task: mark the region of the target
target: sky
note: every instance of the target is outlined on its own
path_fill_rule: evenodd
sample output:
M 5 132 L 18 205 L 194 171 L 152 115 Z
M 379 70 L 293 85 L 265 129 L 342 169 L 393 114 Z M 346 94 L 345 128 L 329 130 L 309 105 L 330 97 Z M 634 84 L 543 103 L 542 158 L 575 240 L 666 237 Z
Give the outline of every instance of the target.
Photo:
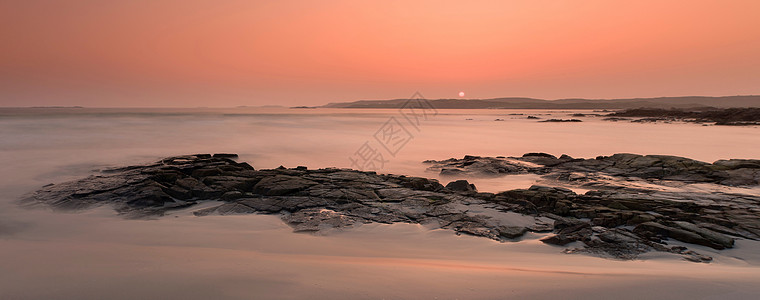
M 571 98 L 619 98 L 698 95 L 713 96 L 760 94 L 760 0 L 622 1 L 600 0 L 403 1 L 283 0 L 274 1 L 200 0 L 0 0 L 0 106 L 205 107 L 228 107 L 244 105 L 314 105 L 355 100 L 405 98 L 418 91 L 428 98 L 457 98 L 462 91 L 467 99 L 517 96 L 548 99 Z

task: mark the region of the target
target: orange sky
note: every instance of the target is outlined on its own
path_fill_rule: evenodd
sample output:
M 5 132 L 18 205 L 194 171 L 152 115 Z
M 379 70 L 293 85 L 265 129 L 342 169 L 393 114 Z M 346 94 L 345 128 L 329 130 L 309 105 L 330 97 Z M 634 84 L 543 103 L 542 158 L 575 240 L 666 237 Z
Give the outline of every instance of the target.
M 606 98 L 665 96 L 760 94 L 760 0 L 700 1 L 527 0 L 523 1 L 292 1 L 113 0 L 9 0 L 0 2 L 0 106 L 67 105 L 100 106 L 173 106 L 312 105 L 360 99 L 404 98 L 419 90 L 428 98 L 455 97 L 464 90 L 469 98 L 522 96 L 553 99 L 571 97 Z

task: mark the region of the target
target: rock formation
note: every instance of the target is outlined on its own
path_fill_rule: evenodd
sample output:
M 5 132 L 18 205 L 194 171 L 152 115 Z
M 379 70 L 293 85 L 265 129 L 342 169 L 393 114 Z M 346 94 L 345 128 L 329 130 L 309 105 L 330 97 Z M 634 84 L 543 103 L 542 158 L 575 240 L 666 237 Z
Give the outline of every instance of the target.
M 197 216 L 259 213 L 277 214 L 296 231 L 317 232 L 348 228 L 366 223 L 413 223 L 503 241 L 519 238 L 527 232 L 553 233 L 541 240 L 548 244 L 573 246 L 567 253 L 581 252 L 622 259 L 632 259 L 647 251 L 666 251 L 680 254 L 691 261 L 708 262 L 711 258 L 683 247 L 667 245 L 672 240 L 719 249 L 732 248 L 736 238 L 760 239 L 760 196 L 749 193 L 720 192 L 689 189 L 692 183 L 721 186 L 757 185 L 760 180 L 760 160 L 722 160 L 711 164 L 673 156 L 619 154 L 588 159 L 577 159 L 564 155 L 560 157 L 541 153 L 530 153 L 520 157 L 487 157 L 467 156 L 463 158 L 425 162 L 443 175 L 498 176 L 513 174 L 540 174 L 550 185 L 493 193 L 478 192 L 475 186 L 464 180 L 452 181 L 445 186 L 432 179 L 333 168 L 313 170 L 304 167 L 257 170 L 247 163 L 237 163 L 234 154 L 205 154 L 171 157 L 152 164 L 104 170 L 98 174 L 76 181 L 48 185 L 24 198 L 21 203 L 28 206 L 47 206 L 62 210 L 80 210 L 107 204 L 127 218 L 159 217 L 173 210 L 191 207 L 201 202 L 218 201 L 218 205 L 193 211 Z M 591 190 L 582 195 L 561 186 L 579 187 Z

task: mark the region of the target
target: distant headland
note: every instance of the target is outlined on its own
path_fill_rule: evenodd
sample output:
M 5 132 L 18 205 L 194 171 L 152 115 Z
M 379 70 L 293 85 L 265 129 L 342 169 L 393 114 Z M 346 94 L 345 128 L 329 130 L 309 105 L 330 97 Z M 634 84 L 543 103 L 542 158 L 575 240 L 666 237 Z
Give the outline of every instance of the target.
M 428 99 L 433 107 L 440 109 L 621 109 L 644 108 L 687 108 L 710 107 L 722 108 L 733 107 L 760 107 L 760 95 L 745 95 L 743 96 L 723 96 L 719 97 L 697 96 L 669 97 L 616 99 L 589 99 L 575 98 L 552 100 L 529 98 L 513 97 L 482 99 Z M 326 108 L 398 108 L 408 99 L 392 99 L 390 100 L 361 100 L 352 102 L 332 103 L 322 106 Z

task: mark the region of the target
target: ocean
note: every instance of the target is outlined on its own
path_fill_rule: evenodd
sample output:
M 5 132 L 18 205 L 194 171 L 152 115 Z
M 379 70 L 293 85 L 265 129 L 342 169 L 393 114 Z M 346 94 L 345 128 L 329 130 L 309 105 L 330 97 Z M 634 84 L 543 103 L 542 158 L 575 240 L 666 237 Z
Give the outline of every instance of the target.
M 85 177 L 105 168 L 152 162 L 168 156 L 201 153 L 234 153 L 257 169 L 295 166 L 353 168 L 439 179 L 443 184 L 454 179 L 427 170 L 423 160 L 457 158 L 467 155 L 494 156 L 518 156 L 531 151 L 585 158 L 622 153 L 677 155 L 709 162 L 731 158 L 760 158 L 760 128 L 679 123 L 637 123 L 604 121 L 591 110 L 439 110 L 413 116 L 395 109 L 305 109 L 240 107 L 228 109 L 0 108 L 0 271 L 0 299 L 47 299 L 156 298 L 227 299 L 317 297 L 356 299 L 475 298 L 640 298 L 648 295 L 707 298 L 742 298 L 760 294 L 757 242 L 737 241 L 737 248 L 720 252 L 712 264 L 694 264 L 663 254 L 648 254 L 640 261 L 621 261 L 561 253 L 563 248 L 538 243 L 538 234 L 531 234 L 516 243 L 504 243 L 406 224 L 383 225 L 373 224 L 328 235 L 295 234 L 274 215 L 194 217 L 188 209 L 157 220 L 124 220 L 106 207 L 79 213 L 63 213 L 19 208 L 15 201 L 44 185 Z M 514 175 L 496 178 L 466 178 L 481 190 L 493 192 L 528 187 L 542 180 L 535 175 Z M 578 122 L 555 123 L 538 121 L 550 119 L 582 119 Z

